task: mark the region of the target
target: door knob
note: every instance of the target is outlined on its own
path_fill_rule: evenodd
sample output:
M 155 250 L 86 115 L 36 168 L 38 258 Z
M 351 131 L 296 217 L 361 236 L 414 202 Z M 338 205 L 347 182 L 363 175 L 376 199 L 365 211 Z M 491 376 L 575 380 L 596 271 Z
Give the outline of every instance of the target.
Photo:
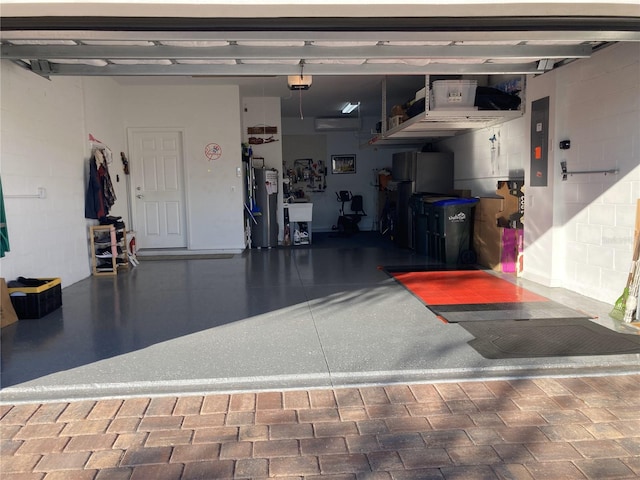
M 139 194 L 135 196 L 139 199 L 141 199 L 145 196 L 141 194 Z

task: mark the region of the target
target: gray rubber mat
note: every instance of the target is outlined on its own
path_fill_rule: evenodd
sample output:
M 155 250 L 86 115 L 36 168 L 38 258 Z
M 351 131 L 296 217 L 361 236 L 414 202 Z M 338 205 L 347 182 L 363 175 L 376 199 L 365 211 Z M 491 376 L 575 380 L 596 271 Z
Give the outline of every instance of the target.
M 427 305 L 427 307 L 450 323 L 502 320 L 562 319 L 567 318 L 589 318 L 587 314 L 570 308 L 553 301 L 546 301 L 542 302 L 533 302 L 490 304 L 462 305 Z
M 584 318 L 568 318 L 564 319 L 528 320 L 519 321 L 513 320 L 504 320 L 477 322 L 459 322 L 463 327 L 476 338 L 467 343 L 485 358 L 493 359 L 514 358 L 580 356 L 630 354 L 640 354 L 640 336 L 618 333 Z

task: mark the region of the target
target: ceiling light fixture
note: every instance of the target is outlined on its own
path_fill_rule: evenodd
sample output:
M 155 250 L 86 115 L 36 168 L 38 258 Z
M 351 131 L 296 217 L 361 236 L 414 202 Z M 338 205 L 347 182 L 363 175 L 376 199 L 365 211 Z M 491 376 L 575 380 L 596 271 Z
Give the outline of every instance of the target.
M 342 108 L 341 112 L 344 114 L 349 114 L 359 107 L 360 103 L 359 102 L 354 104 L 353 104 L 349 102 Z
M 301 61 L 300 68 L 300 76 L 292 75 L 287 77 L 288 82 L 288 86 L 290 90 L 308 90 L 312 83 L 312 75 L 304 75 L 304 61 Z
M 537 70 L 540 71 L 547 71 L 553 69 L 555 65 L 555 61 L 552 59 L 542 59 L 538 61 Z
M 312 75 L 294 75 L 292 76 L 288 76 L 288 85 L 290 90 L 308 90 L 312 83 Z

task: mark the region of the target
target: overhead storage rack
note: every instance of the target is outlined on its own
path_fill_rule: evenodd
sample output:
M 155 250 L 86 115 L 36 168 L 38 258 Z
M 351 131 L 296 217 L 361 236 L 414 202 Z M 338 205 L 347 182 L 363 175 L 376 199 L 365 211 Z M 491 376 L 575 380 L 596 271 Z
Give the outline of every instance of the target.
M 452 136 L 474 130 L 485 128 L 512 120 L 523 116 L 525 102 L 521 101 L 520 110 L 477 110 L 472 108 L 468 109 L 430 109 L 429 94 L 425 99 L 425 111 L 420 113 L 389 129 L 386 128 L 387 115 L 386 82 L 383 82 L 382 91 L 383 98 L 382 103 L 382 113 L 381 132 L 373 136 L 369 141 L 369 145 L 409 143 L 427 139 Z M 425 90 L 429 92 L 430 77 L 425 75 Z M 521 83 L 524 90 L 524 77 Z

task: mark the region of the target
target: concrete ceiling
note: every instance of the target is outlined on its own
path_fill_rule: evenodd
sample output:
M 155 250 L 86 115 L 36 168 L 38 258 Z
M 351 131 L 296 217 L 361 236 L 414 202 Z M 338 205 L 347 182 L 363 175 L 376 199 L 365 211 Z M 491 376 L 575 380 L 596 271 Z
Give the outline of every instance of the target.
M 292 117 L 301 118 L 342 116 L 341 109 L 348 102 L 361 104 L 360 109 L 353 112 L 350 116 L 368 116 L 381 117 L 381 103 L 384 75 L 354 75 L 350 76 L 321 75 L 312 77 L 312 86 L 306 91 L 293 91 L 288 88 L 286 76 L 243 77 L 171 77 L 165 76 L 143 77 L 114 77 L 115 81 L 123 85 L 182 85 L 186 86 L 201 85 L 221 85 L 238 84 L 242 96 L 253 97 L 281 97 L 282 117 Z M 392 76 L 386 78 L 388 89 L 387 100 L 390 105 L 403 103 L 412 97 L 414 93 L 425 85 L 425 76 Z
M 244 96 L 281 96 L 283 117 L 337 116 L 345 102 L 361 102 L 360 116 L 380 116 L 383 78 L 387 78 L 387 104 L 404 102 L 425 84 L 425 75 L 481 78 L 504 74 L 539 74 L 578 58 L 588 58 L 594 50 L 616 41 L 640 41 L 640 8 L 635 1 L 577 4 L 553 2 L 523 4 L 515 2 L 496 4 L 479 0 L 446 4 L 431 2 L 344 1 L 318 0 L 312 5 L 282 1 L 248 2 L 201 1 L 122 4 L 109 0 L 96 3 L 4 0 L 0 35 L 2 56 L 46 78 L 58 75 L 109 76 L 124 84 L 160 84 L 171 85 L 238 84 Z M 313 82 L 307 91 L 291 91 L 287 84 L 287 75 L 310 75 Z

